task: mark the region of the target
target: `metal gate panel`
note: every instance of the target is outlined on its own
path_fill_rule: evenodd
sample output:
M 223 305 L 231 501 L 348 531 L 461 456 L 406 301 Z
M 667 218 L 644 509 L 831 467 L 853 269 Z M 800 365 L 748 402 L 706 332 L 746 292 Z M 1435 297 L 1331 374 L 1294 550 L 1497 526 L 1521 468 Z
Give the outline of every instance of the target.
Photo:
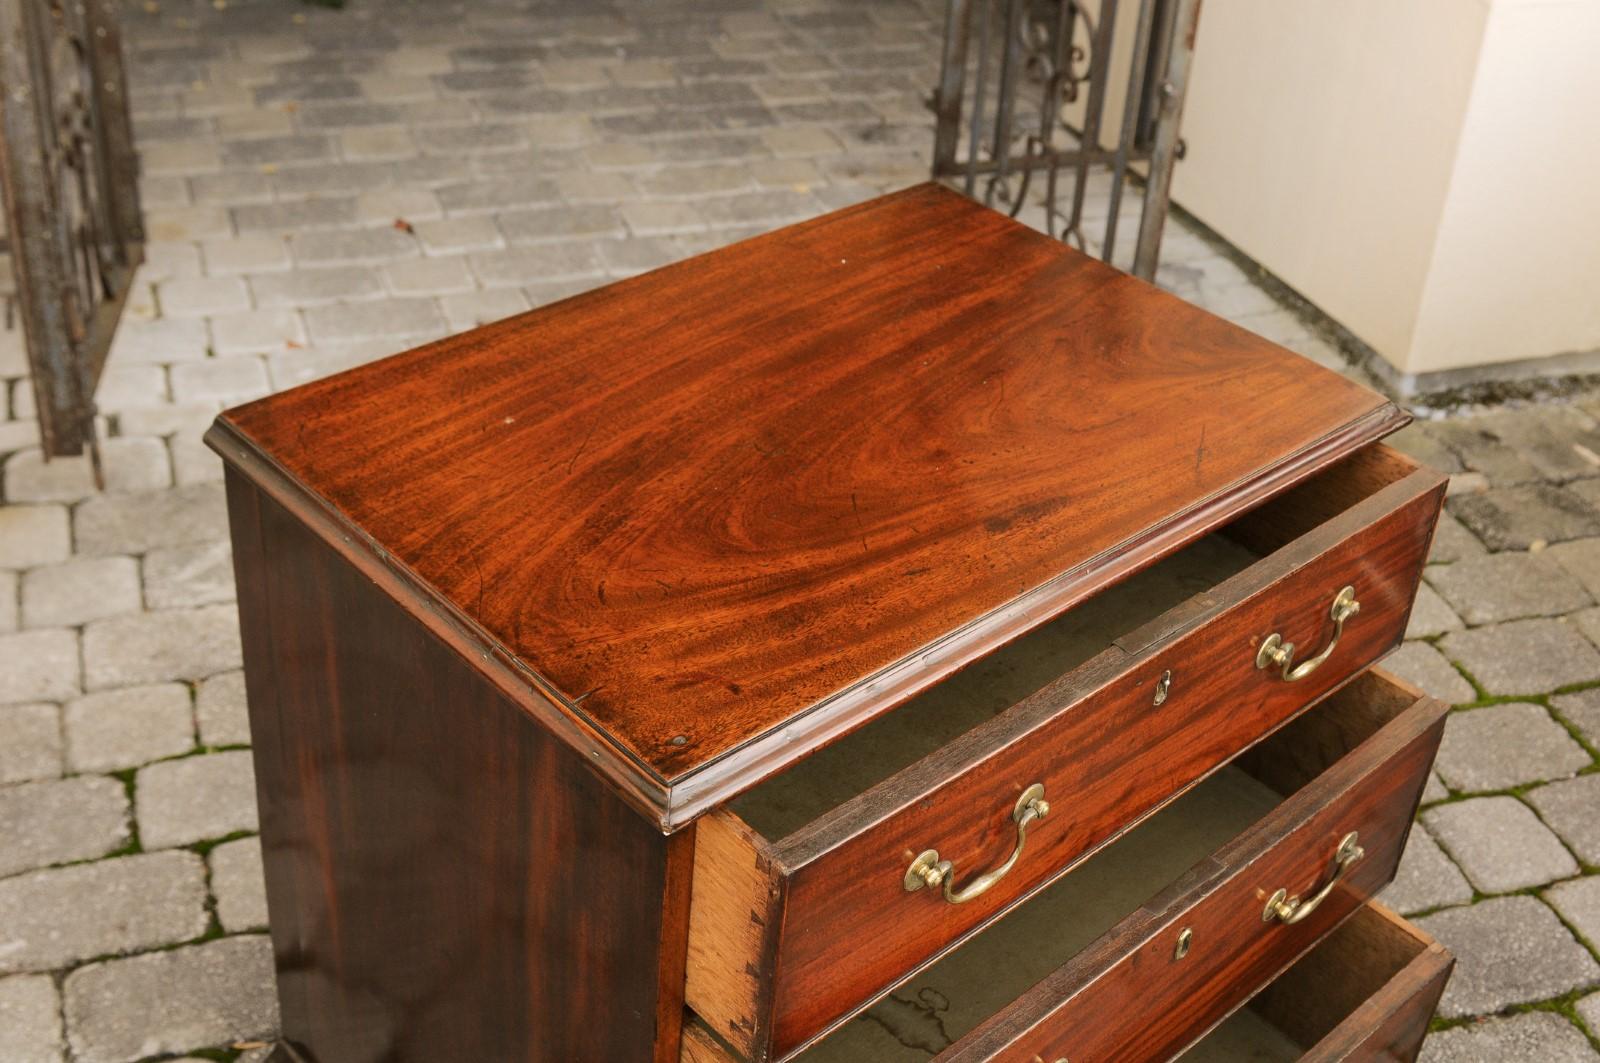
M 1021 212 L 1035 180 L 1042 180 L 1046 230 L 1112 260 L 1117 250 L 1122 200 L 1132 179 L 1138 178 L 1143 197 L 1131 271 L 1149 280 L 1154 275 L 1167 211 L 1173 166 L 1183 152 L 1178 133 L 1200 9 L 1200 0 L 1100 0 L 1097 6 L 1085 0 L 948 0 L 940 79 L 931 100 L 936 117 L 933 176 L 959 180 L 967 193 Z M 1088 235 L 1086 194 L 1092 172 L 1109 172 L 1109 200 L 1103 230 Z M 1126 44 L 1125 89 L 1115 130 L 1109 128 L 1112 65 L 1120 43 Z
M 52 457 L 94 451 L 94 391 L 144 243 L 116 0 L 0 0 L 0 175 L 17 301 L 25 333 L 44 451 Z

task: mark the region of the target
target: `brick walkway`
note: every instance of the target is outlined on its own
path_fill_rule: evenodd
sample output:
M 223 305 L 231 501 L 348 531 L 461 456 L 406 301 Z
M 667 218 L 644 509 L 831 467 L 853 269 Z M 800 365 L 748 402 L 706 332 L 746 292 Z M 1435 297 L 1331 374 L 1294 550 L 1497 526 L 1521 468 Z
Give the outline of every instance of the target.
M 108 1063 L 204 1052 L 207 1059 L 257 1059 L 275 1021 L 219 464 L 198 443 L 216 409 L 925 177 L 931 125 L 921 100 L 935 73 L 938 5 L 805 0 L 540 5 L 359 0 L 343 13 L 277 0 L 130 5 L 128 31 L 152 245 L 98 397 L 107 420 L 109 492 L 95 495 L 81 462 L 40 463 L 18 334 L 0 332 L 0 458 L 0 1060 Z M 1461 959 L 1426 1060 L 1598 1060 L 1600 904 L 1600 448 L 1600 401 L 1468 417 L 1406 430 L 1402 445 L 1459 476 L 1408 643 L 1390 666 L 1458 705 L 1427 803 L 1389 900 L 1446 942 Z M 1335 352 L 1196 235 L 1173 231 L 1161 277 L 1172 289 L 1327 364 Z

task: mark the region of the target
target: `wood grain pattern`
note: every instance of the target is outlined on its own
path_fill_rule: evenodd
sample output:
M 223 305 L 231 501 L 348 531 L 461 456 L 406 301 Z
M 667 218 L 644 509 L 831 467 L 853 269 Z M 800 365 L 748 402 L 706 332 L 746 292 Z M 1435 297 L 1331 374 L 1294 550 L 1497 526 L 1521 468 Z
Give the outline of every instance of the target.
M 782 890 L 768 844 L 733 814 L 719 811 L 697 821 L 685 999 L 692 1001 L 696 1012 L 719 1036 L 749 1056 L 756 1053 L 757 1016 L 765 1014 L 770 1006 L 776 937 L 771 930 L 781 924 Z
M 719 1010 L 714 1029 L 758 1059 L 785 1056 L 969 934 L 1051 882 L 1164 803 L 1349 679 L 1400 642 L 1442 498 L 1442 478 L 1387 450 L 1373 458 L 1352 458 L 1363 469 L 1382 464 L 1393 482 L 1332 470 L 1296 491 L 1343 501 L 1323 524 L 1302 535 L 1298 526 L 1279 529 L 1298 537 L 1193 603 L 1186 603 L 996 718 L 786 838 L 766 844 L 783 897 L 783 922 L 767 921 L 762 937 L 745 939 L 738 971 L 758 971 L 775 983 L 772 1012 Z M 1002 859 L 1015 838 L 1008 814 L 1022 788 L 1041 780 L 1058 813 L 1032 829 L 1023 862 L 985 896 L 961 906 L 943 904 L 931 893 L 906 895 L 900 881 L 913 854 L 933 846 L 963 869 L 986 867 Z M 1358 586 L 1363 607 L 1327 666 L 1308 680 L 1289 685 L 1253 667 L 1254 645 L 1272 629 L 1315 646 L 1333 593 L 1347 581 Z M 1176 678 L 1168 702 L 1158 711 L 1150 705 L 1155 679 L 1169 668 Z M 688 1001 L 701 1011 L 699 965 L 691 949 Z M 1306 741 L 1311 759 L 1330 743 Z M 713 925 L 691 923 L 691 939 Z M 736 940 L 719 934 L 720 948 Z
M 1370 902 L 1257 996 L 1249 1006 L 1308 1048 L 1301 1063 L 1411 1063 L 1417 1055 L 1455 961 L 1435 940 L 1376 902 Z
M 288 511 L 231 472 L 228 487 L 268 896 L 285 1039 L 317 1063 L 400 1063 L 472 1058 L 534 1063 L 580 1060 L 672 1060 L 677 1056 L 693 830 L 666 838 L 618 796 L 577 755 L 491 686 L 473 666 Z
M 738 1057 L 715 1039 L 700 1022 L 686 1021 L 684 1028 L 680 1063 L 741 1063 Z
M 567 716 L 551 730 L 581 749 L 586 730 L 604 738 L 602 771 L 631 778 L 621 790 L 671 828 L 1250 505 L 1402 424 L 1405 417 L 1378 396 L 1213 316 L 931 184 L 855 207 L 229 411 L 209 439 L 235 465 L 254 460 L 320 503 L 351 539 L 523 677 L 531 710 Z
M 1420 794 L 1440 738 L 1446 706 L 1426 698 L 1407 708 L 1259 823 L 939 1057 L 941 1063 L 1043 1058 L 1135 1063 L 1171 1056 L 1234 1010 L 1360 906 L 1391 879 L 1411 825 L 1409 814 Z M 1268 897 L 1278 887 L 1306 896 L 1326 877 L 1340 837 L 1357 829 L 1366 853 L 1324 903 L 1297 926 L 1262 922 L 1261 911 Z M 1386 681 L 1372 671 L 1341 691 L 1318 711 L 1324 713 Z M 1182 928 L 1192 928 L 1195 944 L 1185 959 L 1174 958 L 1175 939 Z

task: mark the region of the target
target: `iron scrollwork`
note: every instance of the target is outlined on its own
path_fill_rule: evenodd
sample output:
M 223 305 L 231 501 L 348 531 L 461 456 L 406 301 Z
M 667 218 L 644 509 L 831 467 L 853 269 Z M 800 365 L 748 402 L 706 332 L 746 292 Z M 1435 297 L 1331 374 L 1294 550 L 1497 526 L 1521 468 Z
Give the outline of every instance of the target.
M 1128 56 L 1128 81 L 1117 129 L 1109 130 L 1108 86 L 1123 4 L 1113 0 L 948 0 L 945 43 L 940 81 L 931 101 L 937 116 L 934 161 L 935 177 L 960 178 L 967 194 L 1008 206 L 1013 217 L 1025 207 L 1033 181 L 1042 175 L 1046 231 L 1110 261 L 1115 251 L 1122 195 L 1131 178 L 1141 182 L 1144 194 L 1132 272 L 1153 277 L 1173 165 L 1183 150 L 1177 133 L 1199 11 L 1199 0 L 1139 0 L 1133 4 L 1132 46 L 1119 53 Z M 1086 234 L 1087 187 L 1092 169 L 1111 173 L 1105 230 Z

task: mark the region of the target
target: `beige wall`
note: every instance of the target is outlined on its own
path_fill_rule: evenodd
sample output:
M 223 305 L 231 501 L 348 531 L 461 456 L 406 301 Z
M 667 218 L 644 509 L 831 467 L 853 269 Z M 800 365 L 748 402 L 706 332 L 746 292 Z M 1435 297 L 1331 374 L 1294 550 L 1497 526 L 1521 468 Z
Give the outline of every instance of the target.
M 1178 201 L 1409 374 L 1600 348 L 1600 115 L 1600 1 L 1581 0 L 1207 0 L 1183 128 L 1190 154 L 1178 167 L 1173 194 Z

